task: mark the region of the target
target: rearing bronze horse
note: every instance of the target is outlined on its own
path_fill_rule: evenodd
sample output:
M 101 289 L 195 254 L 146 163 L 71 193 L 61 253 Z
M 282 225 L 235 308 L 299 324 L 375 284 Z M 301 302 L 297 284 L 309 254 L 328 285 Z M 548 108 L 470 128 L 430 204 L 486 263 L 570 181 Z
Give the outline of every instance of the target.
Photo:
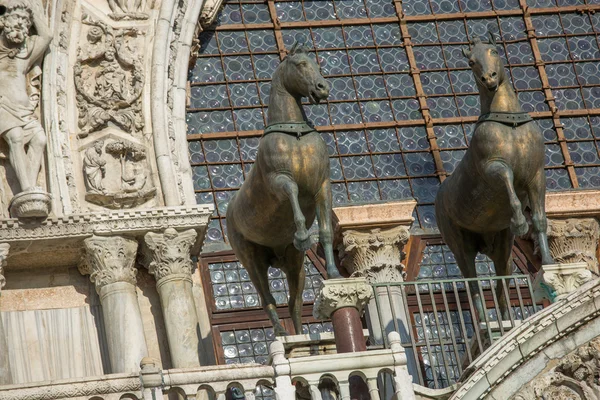
M 539 128 L 529 115 L 523 111 L 504 69 L 504 65 L 498 53 L 494 36 L 490 33 L 490 44 L 475 39 L 471 50 L 464 49 L 463 53 L 468 59 L 480 93 L 481 114 L 476 126 L 468 150 L 450 177 L 443 182 L 436 197 L 435 207 L 438 226 L 444 240 L 453 253 L 463 275 L 467 278 L 476 277 L 475 258 L 478 252 L 489 256 L 494 264 L 497 275 L 503 276 L 512 274 L 512 259 L 511 255 L 514 237 L 526 234 L 530 230 L 523 211 L 527 204 L 531 210 L 533 232 L 538 238 L 543 264 L 552 264 L 553 260 L 549 251 L 546 232 L 545 197 L 546 178 L 544 171 L 544 138 Z M 472 281 L 470 289 L 474 297 L 479 316 L 483 317 L 483 308 L 476 283 Z M 509 306 L 499 283 L 497 289 L 501 309 L 505 317 Z
M 227 211 L 227 222 L 228 238 L 235 253 L 246 269 L 261 298 L 262 304 L 273 325 L 276 335 L 287 334 L 280 322 L 276 309 L 276 302 L 269 290 L 268 269 L 270 265 L 282 269 L 287 276 L 290 298 L 288 304 L 296 333 L 302 333 L 301 317 L 302 295 L 305 279 L 303 263 L 306 250 L 312 245 L 308 230 L 317 216 L 318 220 L 320 241 L 324 248 L 329 278 L 340 276 L 335 265 L 332 240 L 332 198 L 329 174 L 329 159 L 326 143 L 308 122 L 301 103 L 302 97 L 307 97 L 312 104 L 318 103 L 329 96 L 329 85 L 322 76 L 315 61 L 304 47 L 296 44 L 275 71 L 272 80 L 268 113 L 268 124 L 260 143 L 255 163 L 242 186 L 230 202 Z

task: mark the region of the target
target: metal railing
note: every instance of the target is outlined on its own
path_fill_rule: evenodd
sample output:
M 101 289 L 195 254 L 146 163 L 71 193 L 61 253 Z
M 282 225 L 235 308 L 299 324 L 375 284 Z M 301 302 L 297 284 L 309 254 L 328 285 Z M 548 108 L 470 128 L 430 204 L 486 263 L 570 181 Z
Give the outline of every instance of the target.
M 513 275 L 502 277 L 484 277 L 468 279 L 452 279 L 429 281 L 418 281 L 373 285 L 375 297 L 367 309 L 367 318 L 372 334 L 371 344 L 388 347 L 386 336 L 391 331 L 399 332 L 408 360 L 408 369 L 415 383 L 432 388 L 441 388 L 449 386 L 458 381 L 463 374 L 468 374 L 468 366 L 497 339 L 542 307 L 536 302 L 530 277 L 525 275 Z

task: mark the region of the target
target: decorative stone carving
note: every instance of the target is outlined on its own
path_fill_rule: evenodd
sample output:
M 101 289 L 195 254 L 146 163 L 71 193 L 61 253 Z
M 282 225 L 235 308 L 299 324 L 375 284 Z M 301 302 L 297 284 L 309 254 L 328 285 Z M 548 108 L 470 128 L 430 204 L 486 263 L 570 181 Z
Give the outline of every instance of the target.
M 191 275 L 193 268 L 193 264 L 190 255 L 190 250 L 196 241 L 197 233 L 193 228 L 182 232 L 178 232 L 172 228 L 167 228 L 162 234 L 149 232 L 144 237 L 145 243 L 149 250 L 147 257 L 151 260 L 148 266 L 149 271 L 158 280 L 172 274 L 180 274 Z
M 600 385 L 597 379 L 600 373 L 600 337 L 598 337 L 562 359 L 552 370 L 536 378 L 512 397 L 516 400 L 536 400 L 540 399 L 567 400 L 600 400 Z
M 589 270 L 598 274 L 598 261 L 596 257 L 596 251 L 600 234 L 600 226 L 595 218 L 575 219 L 573 218 L 561 220 L 554 219 L 548 220 L 548 235 L 550 251 L 554 259 L 558 263 L 572 263 L 583 262 L 587 263 Z
M 362 314 L 365 306 L 373 294 L 372 288 L 364 278 L 347 278 L 345 279 L 331 279 L 323 281 L 321 289 L 314 304 L 313 315 L 316 319 L 329 319 L 334 311 L 342 308 L 349 307 L 355 308 Z
M 90 280 L 95 283 L 97 291 L 109 284 L 119 282 L 124 282 L 135 285 L 137 270 L 134 265 L 138 244 L 136 240 L 118 236 L 102 237 L 104 236 L 93 236 L 84 240 L 84 253 L 78 270 L 83 274 L 90 274 Z
M 78 49 L 77 61 L 74 66 L 74 76 L 79 117 L 80 138 L 86 137 L 91 133 L 109 125 L 113 125 L 128 133 L 135 134 L 140 133 L 144 125 L 141 112 L 141 96 L 144 84 L 143 55 L 135 49 L 143 48 L 143 43 L 138 39 L 143 35 L 136 29 L 114 29 L 103 23 L 95 21 L 85 14 L 81 22 L 89 28 L 86 35 L 87 43 Z
M 18 198 L 14 197 L 9 206 L 11 216 L 19 218 L 46 217 L 50 211 L 50 196 L 36 184 L 41 168 L 47 140 L 45 132 L 36 113 L 40 98 L 41 71 L 40 62 L 52 39 L 52 34 L 48 27 L 43 5 L 40 0 L 29 2 L 12 2 L 5 4 L 6 11 L 0 18 L 0 73 L 2 77 L 3 89 L 0 98 L 0 134 L 8 146 L 8 158 L 18 182 L 18 188 L 13 188 L 13 193 L 18 194 Z M 32 27 L 37 34 L 31 35 Z
M 410 236 L 408 226 L 398 226 L 393 228 L 385 229 L 378 228 L 367 230 L 345 230 L 342 234 L 342 242 L 338 247 L 342 265 L 352 273 L 352 277 L 365 277 L 369 283 L 396 282 L 403 282 L 405 277 L 404 266 L 401 262 L 404 255 L 402 251 Z
M 105 170 L 106 161 L 102 159 L 103 150 L 104 144 L 104 140 L 98 140 L 94 142 L 93 147 L 88 148 L 84 153 L 83 166 L 87 193 L 104 194 L 105 190 L 103 186 L 102 181 L 106 174 L 106 168 Z
M 145 20 L 149 18 L 148 14 L 142 11 L 144 8 L 145 1 L 141 0 L 108 0 L 108 4 L 112 12 L 108 16 L 115 20 Z
M 6 260 L 8 256 L 10 245 L 6 243 L 0 243 L 0 293 L 2 289 L 5 286 L 6 282 L 4 275 L 4 268 L 6 264 Z
M 125 139 L 111 139 L 104 147 L 104 151 L 114 159 L 105 160 L 100 157 L 104 140 L 96 140 L 91 147 L 84 152 L 83 162 L 86 184 L 86 201 L 112 209 L 131 208 L 145 203 L 154 198 L 157 188 L 147 186 L 149 170 L 145 147 Z M 102 178 L 108 174 L 107 184 L 105 187 Z
M 588 264 L 584 262 L 577 262 L 579 263 L 542 265 L 542 281 L 540 282 L 539 274 L 536 280 L 536 287 L 538 282 L 545 290 L 550 300 L 555 301 L 564 297 L 569 293 L 573 292 L 587 282 L 593 279 L 593 274 L 588 268 Z

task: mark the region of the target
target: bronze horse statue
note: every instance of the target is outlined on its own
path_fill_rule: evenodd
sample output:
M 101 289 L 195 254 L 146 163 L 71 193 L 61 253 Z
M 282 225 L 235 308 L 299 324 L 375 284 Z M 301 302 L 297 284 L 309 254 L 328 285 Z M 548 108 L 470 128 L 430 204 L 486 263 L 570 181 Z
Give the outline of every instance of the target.
M 273 325 L 276 336 L 287 334 L 280 322 L 276 309 L 276 303 L 269 289 L 268 273 L 269 265 L 282 269 L 287 277 L 289 289 L 289 309 L 297 335 L 302 332 L 301 317 L 302 296 L 305 280 L 304 257 L 311 244 L 308 230 L 317 216 L 319 227 L 319 239 L 324 248 L 328 278 L 340 276 L 335 264 L 333 252 L 332 211 L 329 159 L 326 143 L 308 121 L 301 103 L 302 97 L 307 97 L 313 105 L 329 97 L 329 85 L 323 77 L 314 59 L 303 46 L 295 44 L 288 55 L 280 64 L 273 74 L 268 111 L 268 124 L 261 139 L 255 163 L 242 186 L 229 203 L 226 214 L 228 237 L 234 252 L 246 269 L 261 298 L 263 307 Z
M 471 50 L 463 49 L 476 80 L 480 95 L 481 112 L 468 149 L 452 174 L 442 184 L 436 197 L 435 207 L 438 226 L 444 240 L 454 255 L 464 278 L 476 277 L 476 253 L 486 254 L 493 261 L 498 277 L 512 274 L 512 259 L 511 255 L 514 237 L 525 235 L 530 229 L 523 211 L 527 205 L 531 211 L 533 234 L 537 236 L 543 264 L 552 264 L 553 260 L 549 251 L 546 230 L 545 197 L 546 179 L 544 171 L 545 154 L 543 136 L 538 126 L 522 108 L 505 72 L 503 62 L 499 56 L 494 35 L 490 33 L 490 43 L 484 43 L 478 37 L 474 40 Z M 470 288 L 479 315 L 482 319 L 484 310 L 476 282 L 471 282 Z M 502 314 L 506 318 L 509 305 L 499 282 L 496 289 Z

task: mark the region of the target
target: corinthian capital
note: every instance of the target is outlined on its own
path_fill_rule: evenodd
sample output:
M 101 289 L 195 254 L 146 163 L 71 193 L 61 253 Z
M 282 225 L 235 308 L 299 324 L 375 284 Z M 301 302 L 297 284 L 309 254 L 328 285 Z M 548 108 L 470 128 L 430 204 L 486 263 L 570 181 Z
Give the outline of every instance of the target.
M 148 265 L 149 272 L 158 280 L 172 274 L 183 274 L 190 275 L 193 268 L 193 264 L 190 255 L 190 251 L 196 240 L 197 234 L 194 229 L 179 232 L 172 228 L 168 228 L 161 234 L 149 232 L 144 237 L 145 243 L 147 247 L 145 251 L 147 259 L 151 260 Z
M 314 304 L 313 311 L 313 316 L 317 319 L 329 319 L 334 311 L 342 308 L 349 307 L 356 308 L 361 315 L 365 306 L 369 301 L 373 294 L 373 289 L 364 278 L 343 278 L 341 279 L 331 279 L 323 281 L 321 290 Z
M 8 256 L 10 245 L 6 243 L 0 243 L 0 292 L 4 286 L 5 286 L 6 282 L 4 275 L 4 268 L 6 264 L 6 260 Z
M 338 246 L 342 264 L 347 270 L 352 272 L 352 277 L 365 277 L 369 283 L 384 282 L 394 282 L 403 281 L 404 275 L 404 266 L 401 262 L 403 254 L 402 249 L 410 237 L 408 226 L 398 226 L 393 228 L 383 229 L 379 228 L 356 230 L 346 230 L 342 232 L 342 243 Z
M 126 282 L 135 285 L 137 271 L 134 266 L 138 245 L 136 240 L 118 236 L 112 236 L 108 237 L 100 236 L 94 236 L 84 240 L 83 255 L 81 262 L 79 266 L 79 271 L 83 274 L 90 274 L 90 280 L 95 283 L 97 290 L 106 285 L 118 282 Z
M 584 218 L 582 219 L 556 219 L 548 220 L 548 238 L 551 255 L 557 263 L 573 263 L 584 262 L 588 265 L 588 269 L 598 275 L 598 261 L 596 257 L 596 251 L 600 234 L 600 226 L 595 218 Z

